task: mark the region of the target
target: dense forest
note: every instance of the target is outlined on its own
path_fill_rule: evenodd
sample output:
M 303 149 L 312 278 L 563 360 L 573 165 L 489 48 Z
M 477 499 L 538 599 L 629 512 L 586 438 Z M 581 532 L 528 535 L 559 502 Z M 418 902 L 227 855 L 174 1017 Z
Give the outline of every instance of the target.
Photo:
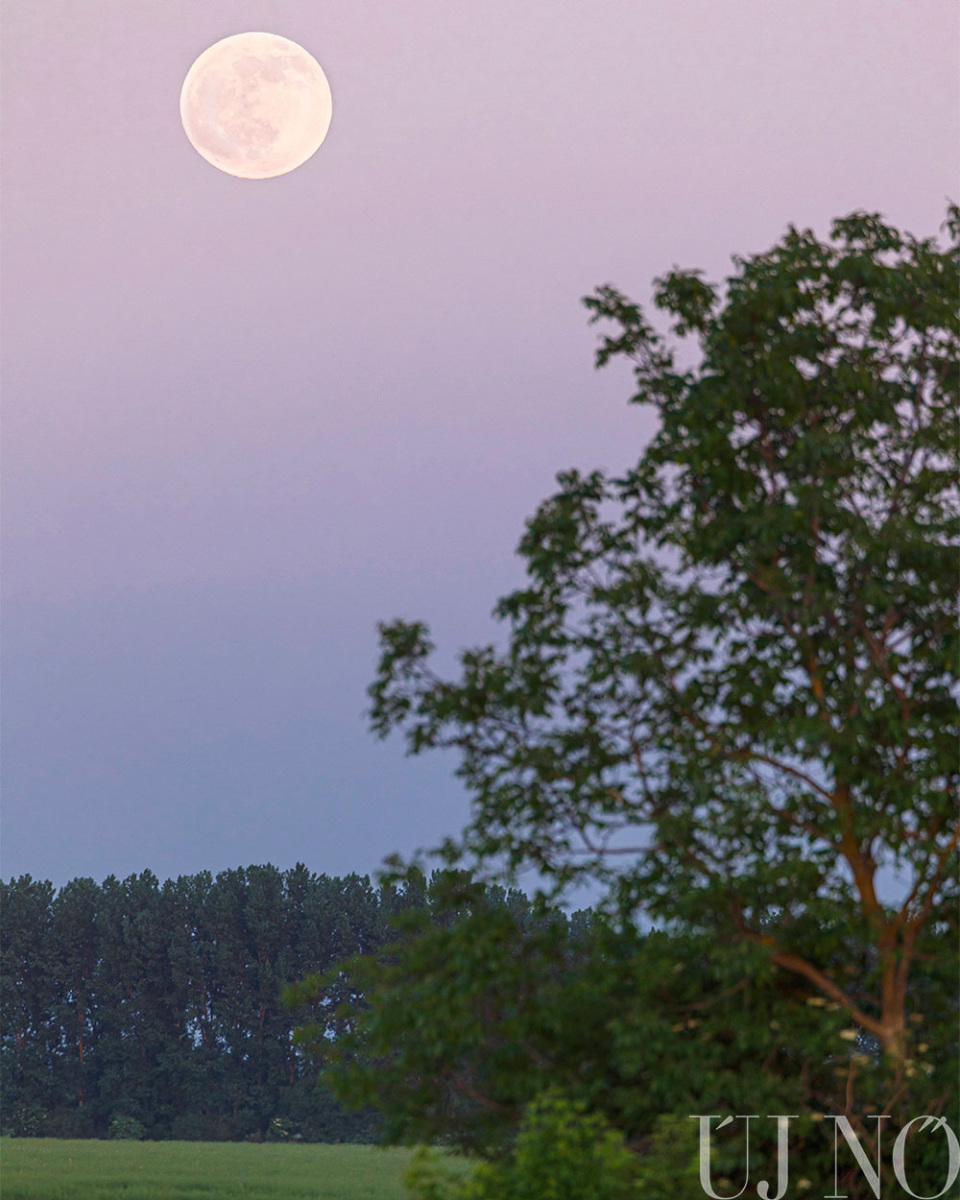
M 2 1131 L 22 1136 L 143 1136 L 160 1139 L 301 1139 L 317 1141 L 371 1141 L 377 1132 L 374 1113 L 344 1110 L 324 1085 L 319 1069 L 294 1041 L 294 1028 L 316 1012 L 283 1006 L 282 987 L 352 955 L 371 951 L 390 941 L 389 917 L 401 909 L 425 905 L 428 887 L 373 885 L 367 876 L 327 877 L 299 865 L 285 872 L 268 865 L 181 877 L 161 883 L 149 870 L 122 880 L 76 878 L 60 889 L 25 875 L 0 884 L 2 907 Z M 334 1010 L 341 1000 L 335 981 L 318 1002 Z M 522 893 L 501 893 L 504 902 L 526 904 Z

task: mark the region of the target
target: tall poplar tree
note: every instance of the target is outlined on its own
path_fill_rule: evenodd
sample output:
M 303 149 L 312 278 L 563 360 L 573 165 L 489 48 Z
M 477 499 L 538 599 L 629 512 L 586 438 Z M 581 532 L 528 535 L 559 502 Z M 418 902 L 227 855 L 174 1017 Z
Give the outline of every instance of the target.
M 3 1028 L 2 1059 L 4 1085 L 0 1092 L 0 1107 L 4 1126 L 21 1133 L 40 1132 L 44 1113 L 56 1098 L 52 1067 L 59 1049 L 60 1031 L 57 1013 L 61 973 L 52 915 L 53 887 L 48 881 L 35 881 L 27 874 L 6 884 L 0 881 L 3 915 L 2 951 L 0 955 L 0 1016 Z

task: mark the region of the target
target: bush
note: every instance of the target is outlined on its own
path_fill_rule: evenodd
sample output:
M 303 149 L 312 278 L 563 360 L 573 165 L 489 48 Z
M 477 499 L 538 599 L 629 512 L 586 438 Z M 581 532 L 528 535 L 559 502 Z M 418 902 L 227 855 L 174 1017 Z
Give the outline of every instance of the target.
M 21 1102 L 14 1107 L 10 1129 L 11 1136 L 18 1137 L 38 1137 L 44 1135 L 47 1118 L 47 1113 L 41 1105 L 35 1102 Z
M 266 1140 L 270 1142 L 286 1141 L 297 1135 L 298 1131 L 296 1123 L 286 1116 L 275 1116 L 267 1128 L 265 1135 Z
M 126 1114 L 119 1114 L 110 1122 L 108 1138 L 119 1140 L 143 1140 L 146 1132 L 145 1126 L 138 1119 Z
M 404 1180 L 417 1200 L 624 1200 L 637 1195 L 637 1160 L 624 1144 L 622 1135 L 613 1130 L 601 1115 L 586 1115 L 585 1105 L 571 1101 L 552 1089 L 529 1104 L 512 1150 L 502 1162 L 482 1162 L 462 1182 L 457 1180 L 434 1153 L 422 1149 L 415 1157 Z
M 446 1161 L 441 1153 L 434 1149 L 421 1145 L 416 1148 L 410 1163 L 404 1174 L 404 1182 L 411 1195 L 418 1200 L 462 1200 L 464 1193 L 465 1176 L 463 1170 L 457 1172 L 453 1164 Z
M 472 1200 L 616 1200 L 635 1192 L 636 1169 L 634 1156 L 624 1146 L 622 1135 L 614 1131 L 600 1114 L 586 1115 L 584 1104 L 570 1101 L 558 1093 L 547 1091 L 528 1107 L 514 1147 L 508 1159 L 500 1164 L 481 1164 L 465 1188 L 465 1196 Z
M 638 1200 L 675 1200 L 679 1197 L 704 1195 L 699 1180 L 699 1137 L 697 1125 L 686 1117 L 667 1115 L 657 1119 L 655 1130 L 640 1156 L 637 1171 L 638 1177 L 637 1192 Z

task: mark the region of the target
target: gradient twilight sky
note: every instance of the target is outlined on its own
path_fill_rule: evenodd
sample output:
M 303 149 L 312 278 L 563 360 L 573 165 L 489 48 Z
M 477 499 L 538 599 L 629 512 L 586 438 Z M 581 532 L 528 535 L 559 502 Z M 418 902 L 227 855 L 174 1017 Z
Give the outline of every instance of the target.
M 726 276 L 732 254 L 766 250 L 792 221 L 826 236 L 831 218 L 865 207 L 920 235 L 934 235 L 958 186 L 960 8 L 951 0 L 312 0 L 4 0 L 3 400 L 4 404 L 3 873 L 54 880 L 151 870 L 161 877 L 267 861 L 332 873 L 373 872 L 384 855 L 434 843 L 463 826 L 468 803 L 447 759 L 405 760 L 400 741 L 375 742 L 363 716 L 376 658 L 375 621 L 399 616 L 427 618 L 447 664 L 458 649 L 491 636 L 490 608 L 520 577 L 514 549 L 526 518 L 565 466 L 618 468 L 635 459 L 652 428 L 645 413 L 627 407 L 627 371 L 593 372 L 595 337 L 579 298 L 608 281 L 646 303 L 652 278 L 676 264 Z M 217 172 L 190 147 L 179 123 L 179 87 L 195 56 L 221 37 L 256 28 L 299 41 L 321 62 L 333 89 L 334 119 L 322 149 L 295 173 L 254 183 Z

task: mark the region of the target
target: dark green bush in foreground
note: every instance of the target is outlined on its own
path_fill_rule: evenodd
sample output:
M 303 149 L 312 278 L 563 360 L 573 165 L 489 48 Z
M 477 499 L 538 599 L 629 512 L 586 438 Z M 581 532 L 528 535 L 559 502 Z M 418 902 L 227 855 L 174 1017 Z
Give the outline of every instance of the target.
M 421 1148 L 407 1172 L 406 1181 L 417 1200 L 625 1200 L 629 1196 L 637 1197 L 638 1161 L 624 1146 L 622 1135 L 614 1131 L 600 1115 L 588 1115 L 583 1104 L 571 1102 L 555 1091 L 542 1094 L 526 1108 L 515 1142 L 507 1156 L 497 1163 L 478 1163 L 466 1179 L 456 1180 L 445 1167 L 444 1160 L 434 1152 Z

